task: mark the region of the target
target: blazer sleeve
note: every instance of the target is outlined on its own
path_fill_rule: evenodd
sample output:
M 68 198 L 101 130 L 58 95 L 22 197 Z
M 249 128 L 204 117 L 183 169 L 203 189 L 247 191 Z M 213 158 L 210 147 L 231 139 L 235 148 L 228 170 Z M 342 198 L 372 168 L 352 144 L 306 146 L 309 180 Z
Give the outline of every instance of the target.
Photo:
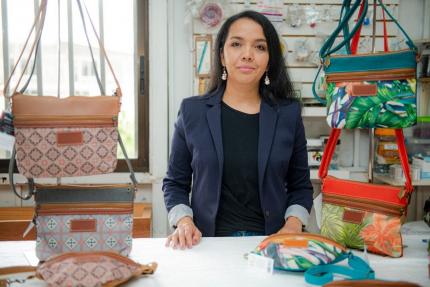
M 299 105 L 297 105 L 298 107 L 293 151 L 289 163 L 288 171 L 286 176 L 285 183 L 287 190 L 287 212 L 286 216 L 293 210 L 298 210 L 298 215 L 304 215 L 300 212 L 300 208 L 303 211 L 307 210 L 308 214 L 310 213 L 313 202 L 313 187 L 310 178 L 310 173 L 308 165 L 307 150 L 305 133 Z M 306 224 L 307 219 L 302 218 L 304 216 L 297 216 Z M 289 214 L 291 215 L 295 216 L 295 214 Z
M 164 200 L 168 211 L 178 205 L 183 205 L 190 206 L 189 198 L 189 194 L 191 190 L 192 171 L 191 164 L 192 156 L 186 142 L 186 134 L 184 120 L 184 100 L 181 105 L 175 125 L 171 148 L 171 152 L 168 165 L 167 175 L 163 180 L 163 184 L 162 188 L 164 193 Z

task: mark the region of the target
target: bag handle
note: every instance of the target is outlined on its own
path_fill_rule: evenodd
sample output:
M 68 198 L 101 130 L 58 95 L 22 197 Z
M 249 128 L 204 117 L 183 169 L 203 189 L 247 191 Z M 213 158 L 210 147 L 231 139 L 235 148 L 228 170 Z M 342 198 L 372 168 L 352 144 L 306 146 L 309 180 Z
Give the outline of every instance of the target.
M 324 58 L 329 55 L 339 50 L 349 42 L 353 36 L 361 26 L 367 13 L 368 5 L 368 0 L 361 0 L 357 0 L 345 15 L 340 21 L 337 27 L 333 32 L 328 39 L 324 44 L 320 50 L 320 58 Z M 348 23 L 351 18 L 360 5 L 362 1 L 364 2 L 363 14 L 358 18 L 357 22 L 351 31 L 349 35 L 344 35 L 343 41 L 333 48 L 332 47 L 337 37 L 344 28 L 346 26 L 348 26 Z M 343 5 L 347 5 L 350 1 L 344 0 Z
M 14 67 L 11 72 L 7 81 L 4 87 L 4 96 L 8 99 L 11 105 L 11 98 L 13 94 L 15 94 L 26 70 L 33 54 L 35 48 L 38 44 L 40 40 L 43 29 L 44 23 L 44 19 L 46 14 L 47 8 L 47 0 L 42 0 L 39 10 L 38 15 L 36 18 L 28 36 Z M 33 33 L 33 30 L 36 30 L 36 35 L 30 50 L 28 57 L 25 62 L 24 68 L 12 93 L 11 92 L 11 96 L 7 95 L 7 88 L 9 87 L 10 81 L 27 46 L 30 38 Z M 122 97 L 122 94 L 119 82 L 114 71 L 103 44 L 92 21 L 91 16 L 84 2 L 84 7 L 89 20 L 100 47 L 101 52 L 105 59 L 112 74 L 117 87 L 115 94 L 115 96 Z M 93 61 L 93 65 L 95 65 L 95 62 L 91 47 L 88 36 L 85 22 L 82 10 L 80 0 L 77 0 L 78 5 L 81 16 L 84 29 L 90 49 L 90 53 Z M 95 69 L 97 81 L 102 92 L 104 90 L 101 84 L 101 82 L 98 76 L 97 69 Z
M 343 28 L 344 41 L 340 44 L 345 43 L 348 53 L 352 53 L 351 49 L 349 42 L 352 37 L 349 31 L 348 21 L 344 22 L 346 16 L 350 18 L 350 13 L 354 13 L 357 8 L 360 1 L 356 1 L 351 12 L 350 4 L 351 0 L 344 0 L 342 5 L 341 12 L 341 19 L 336 29 L 340 31 Z M 318 80 L 322 68 L 322 64 L 321 64 L 312 83 L 312 91 L 315 99 L 322 104 L 326 105 L 327 101 L 319 96 L 316 90 L 316 83 Z M 357 21 L 358 23 L 362 17 L 361 24 L 364 20 L 364 16 L 367 15 L 363 12 L 365 9 L 367 14 L 367 8 L 365 5 L 366 0 L 361 3 L 359 14 Z M 331 46 L 336 38 L 337 34 L 333 37 L 334 32 L 323 46 L 320 51 L 320 58 L 321 56 L 321 52 L 326 44 L 332 41 Z M 354 31 L 358 30 L 358 34 L 361 29 L 361 25 L 356 24 L 353 30 Z M 345 16 L 342 16 L 345 10 Z
M 375 279 L 375 274 L 374 270 L 370 267 L 368 263 L 358 256 L 355 256 L 350 252 L 343 255 L 336 259 L 336 263 L 342 261 L 346 259 L 348 260 L 348 266 L 335 265 L 335 263 L 323 265 L 314 266 L 305 271 L 304 276 L 305 280 L 308 284 L 317 285 L 323 285 L 327 283 L 332 282 L 335 274 L 337 274 L 348 277 L 349 280 L 354 280 Z
M 5 83 L 3 90 L 3 94 L 5 98 L 9 101 L 11 107 L 11 96 L 8 95 L 8 90 L 12 77 L 15 72 L 18 65 L 23 56 L 25 50 L 29 44 L 29 41 L 34 30 L 35 32 L 35 38 L 32 45 L 31 44 L 30 52 L 26 61 L 25 62 L 25 66 L 21 75 L 19 82 L 21 80 L 27 67 L 34 49 L 38 42 L 41 36 L 41 31 L 44 24 L 46 13 L 47 0 L 42 0 L 40 4 L 39 9 L 29 33 L 27 37 L 23 47 L 20 52 L 17 60 L 11 71 L 10 75 Z M 17 86 L 14 90 L 16 91 Z M 10 93 L 13 94 L 15 93 Z
M 368 0 L 363 0 L 365 7 L 363 13 L 359 18 L 350 35 L 348 36 L 339 44 L 336 47 L 332 48 L 334 41 L 339 34 L 343 26 L 348 24 L 348 22 L 357 8 L 359 3 L 355 2 L 349 13 L 347 13 L 338 26 L 323 46 L 320 51 L 320 57 L 324 58 L 328 56 L 337 51 L 344 46 L 347 41 L 351 40 L 352 37 L 356 32 L 361 25 L 367 12 Z M 391 14 L 388 10 L 386 6 L 382 2 L 382 0 L 376 0 L 388 16 L 396 25 L 402 33 L 406 39 L 406 43 L 409 48 L 414 51 L 417 51 L 417 48 L 409 36 L 395 18 Z M 347 0 L 344 0 L 343 6 L 344 5 Z
M 360 40 L 362 25 L 361 25 L 357 32 L 353 37 L 351 41 L 351 54 L 356 54 L 358 49 L 358 45 Z M 386 10 L 382 9 L 383 23 L 383 27 L 384 47 L 384 52 L 389 52 L 388 43 L 387 25 L 386 22 L 385 11 Z M 374 1 L 373 6 L 373 11 L 374 15 L 373 20 L 373 31 L 372 36 L 375 37 L 376 19 L 376 7 L 377 9 L 376 1 Z M 363 1 L 359 12 L 359 16 L 362 15 Z
M 399 195 L 401 199 L 407 194 L 411 193 L 413 191 L 413 187 L 411 178 L 410 173 L 410 169 L 405 143 L 405 141 L 402 129 L 395 129 L 397 143 L 398 147 L 399 155 L 403 171 L 406 179 L 405 184 L 405 190 Z M 324 150 L 322 159 L 318 174 L 319 177 L 323 182 L 328 174 L 328 168 L 332 158 L 334 151 L 336 147 L 336 144 L 341 132 L 341 129 L 332 128 L 325 150 Z

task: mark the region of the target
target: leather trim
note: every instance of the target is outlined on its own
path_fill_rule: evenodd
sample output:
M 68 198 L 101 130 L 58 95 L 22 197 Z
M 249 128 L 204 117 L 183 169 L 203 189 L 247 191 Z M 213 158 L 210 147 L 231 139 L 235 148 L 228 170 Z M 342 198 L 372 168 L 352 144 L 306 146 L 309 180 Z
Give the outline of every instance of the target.
M 352 87 L 351 95 L 354 96 L 376 96 L 377 94 L 377 85 L 375 84 L 353 84 Z
M 75 132 L 57 132 L 56 137 L 57 135 L 57 144 L 58 146 L 67 145 L 79 145 L 83 144 L 83 134 L 81 131 L 77 131 Z
M 43 116 L 86 116 L 103 115 L 118 116 L 120 109 L 120 98 L 116 96 L 72 96 L 60 99 L 52 96 L 31 96 L 17 93 L 12 96 L 13 107 L 12 105 L 12 113 L 16 116 L 24 115 Z
M 347 222 L 357 224 L 361 224 L 363 220 L 365 214 L 366 213 L 362 211 L 352 210 L 345 209 L 344 211 L 342 220 L 345 222 Z
M 97 224 L 96 219 L 78 219 L 74 220 L 70 220 L 70 231 L 73 232 L 96 232 L 97 230 Z
M 308 240 L 302 239 L 287 239 L 283 241 L 283 243 L 284 245 L 292 248 L 308 248 Z

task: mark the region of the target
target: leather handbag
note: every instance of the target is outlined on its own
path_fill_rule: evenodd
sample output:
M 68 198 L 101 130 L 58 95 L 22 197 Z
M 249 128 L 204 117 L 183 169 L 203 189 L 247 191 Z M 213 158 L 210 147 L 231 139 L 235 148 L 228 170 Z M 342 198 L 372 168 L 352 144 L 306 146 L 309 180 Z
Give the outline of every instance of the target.
M 323 203 L 322 212 L 321 234 L 349 248 L 366 249 L 370 252 L 395 257 L 401 257 L 403 253 L 402 239 L 400 231 L 401 225 L 405 218 L 410 196 L 413 191 L 413 187 L 411 183 L 410 170 L 402 129 L 396 129 L 397 144 L 404 174 L 406 178 L 405 186 L 399 187 L 346 180 L 327 175 L 329 166 L 341 129 L 332 129 L 323 157 L 319 171 L 319 177 L 322 182 L 321 190 Z
M 130 253 L 132 246 L 133 214 L 133 205 L 136 191 L 132 185 L 124 184 L 114 185 L 35 185 L 35 216 L 27 232 L 35 225 L 36 229 L 36 254 L 39 260 L 43 261 L 52 256 L 64 253 L 77 252 L 110 251 L 126 256 Z
M 304 276 L 306 283 L 314 285 L 321 285 L 330 282 L 334 279 L 334 275 L 341 275 L 351 280 L 375 279 L 375 273 L 365 261 L 349 252 L 344 246 L 326 237 L 317 234 L 305 233 L 300 233 L 296 234 L 276 234 L 269 236 L 263 240 L 253 252 L 255 254 L 274 259 L 274 268 L 278 270 L 287 271 L 304 271 Z M 347 259 L 348 266 L 336 264 Z
M 382 9 L 397 26 L 405 37 L 408 49 L 397 51 L 388 51 L 386 28 L 384 28 L 385 46 L 385 51 L 368 54 L 355 54 L 350 45 L 352 39 L 352 45 L 358 46 L 359 32 L 368 8 L 368 0 L 356 0 L 352 5 L 350 0 L 344 0 L 339 24 L 322 47 L 320 51 L 321 65 L 313 85 L 314 96 L 327 107 L 327 122 L 330 127 L 350 129 L 359 128 L 403 128 L 415 125 L 417 120 L 416 103 L 416 69 L 419 58 L 416 47 L 405 31 L 387 9 L 381 0 L 377 0 Z M 315 91 L 315 87 L 321 67 L 325 74 L 325 92 L 326 100 L 319 97 Z M 361 8 L 357 22 L 353 28 L 349 30 L 348 24 L 361 3 Z M 338 45 L 333 44 L 342 31 L 343 39 Z M 345 48 L 348 54 L 334 54 Z
M 0 286 L 9 286 L 14 283 L 34 283 L 38 285 L 38 280 L 42 280 L 50 286 L 69 287 L 69 286 L 98 287 L 98 286 L 109 287 L 119 286 L 134 278 L 138 278 L 144 275 L 149 275 L 154 273 L 157 268 L 157 263 L 153 262 L 148 264 L 139 264 L 128 258 L 114 253 L 106 252 L 90 252 L 88 253 L 69 253 L 51 257 L 45 262 L 36 267 L 30 266 L 19 266 L 0 268 Z
M 71 96 L 64 98 L 49 96 L 32 96 L 24 93 L 34 71 L 34 65 L 28 81 L 23 88 L 18 91 L 18 88 L 32 56 L 36 57 L 43 28 L 47 7 L 47 0 L 42 0 L 39 11 L 23 48 L 4 88 L 4 94 L 10 102 L 16 139 L 16 160 L 19 173 L 28 178 L 51 178 L 81 176 L 110 173 L 115 170 L 117 163 L 117 147 L 119 139 L 118 126 L 118 115 L 120 111 L 122 93 L 119 83 L 102 43 L 93 25 L 92 26 L 100 46 L 101 55 L 105 58 L 117 86 L 114 96 L 105 96 L 97 71 L 85 24 L 85 20 L 80 1 L 77 1 L 88 41 L 96 75 L 102 96 Z M 8 89 L 10 81 L 28 45 L 30 50 L 28 57 L 24 62 L 24 69 L 9 97 Z M 31 34 L 35 34 L 33 44 L 29 45 Z

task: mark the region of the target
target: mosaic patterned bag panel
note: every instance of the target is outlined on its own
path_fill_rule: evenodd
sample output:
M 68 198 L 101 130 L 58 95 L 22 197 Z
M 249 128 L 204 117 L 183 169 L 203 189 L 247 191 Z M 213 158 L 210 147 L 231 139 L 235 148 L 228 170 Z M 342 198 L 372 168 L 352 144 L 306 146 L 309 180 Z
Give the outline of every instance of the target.
M 91 261 L 87 262 L 67 262 L 60 261 L 50 265 L 49 268 L 43 266 L 37 270 L 38 272 L 45 281 L 52 286 L 76 286 L 95 287 L 117 280 L 125 280 L 133 276 L 138 270 L 138 266 L 128 265 L 118 261 L 107 257 L 106 257 L 94 262 Z
M 117 161 L 117 152 L 118 132 L 117 127 L 108 128 L 104 127 L 102 128 L 17 128 L 15 133 L 16 137 L 16 159 L 19 172 L 28 178 L 47 177 L 65 177 L 82 176 L 108 173 L 113 172 L 116 167 Z M 65 135 L 69 134 L 81 136 L 81 142 L 76 144 L 63 144 L 58 142 L 59 134 Z
M 338 242 L 348 247 L 358 249 L 364 249 L 365 244 L 368 251 L 374 253 L 396 257 L 402 257 L 402 240 L 400 231 L 401 227 L 401 221 L 399 216 L 392 216 L 370 212 L 365 212 L 362 222 L 359 224 L 343 221 L 343 217 L 345 210 L 350 210 L 354 211 L 354 209 L 327 203 L 323 203 L 322 214 L 321 234 Z
M 285 246 L 284 244 L 271 243 L 265 248 L 261 250 L 257 249 L 255 253 L 274 259 L 274 267 L 277 269 L 291 271 L 304 271 L 314 266 L 328 264 L 336 261 L 339 256 L 345 253 L 345 251 L 331 244 L 317 240 L 310 239 L 306 248 L 298 248 Z
M 36 241 L 36 255 L 42 261 L 53 255 L 62 253 L 75 252 L 109 251 L 118 253 L 126 257 L 130 253 L 132 245 L 132 235 L 133 219 L 132 214 L 108 215 L 102 215 L 56 215 L 52 216 L 42 215 L 37 216 L 36 221 L 37 236 Z M 96 224 L 96 232 L 72 232 L 70 226 L 73 221 L 89 220 L 95 220 Z
M 330 127 L 335 128 L 344 128 L 348 129 L 361 128 L 403 128 L 412 126 L 417 122 L 416 99 L 416 78 L 411 79 L 382 81 L 351 82 L 331 82 L 327 83 L 326 93 L 327 103 L 327 122 Z M 377 96 L 352 96 L 352 86 L 357 84 L 361 85 L 372 84 L 377 84 Z

